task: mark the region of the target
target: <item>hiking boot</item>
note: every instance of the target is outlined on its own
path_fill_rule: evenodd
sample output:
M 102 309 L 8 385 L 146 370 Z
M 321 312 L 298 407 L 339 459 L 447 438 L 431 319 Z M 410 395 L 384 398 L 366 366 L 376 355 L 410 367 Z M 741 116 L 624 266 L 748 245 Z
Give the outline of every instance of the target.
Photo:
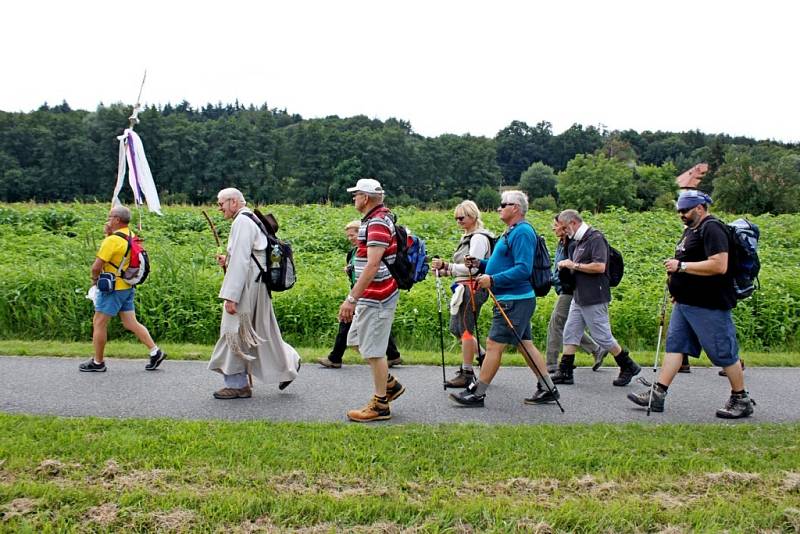
M 719 376 L 726 377 L 727 375 L 725 369 L 721 369 L 718 373 Z M 745 367 L 744 361 L 741 359 L 740 358 L 740 362 L 742 370 L 744 371 Z
M 402 365 L 404 363 L 401 357 L 398 357 L 394 359 L 387 359 L 387 362 L 389 369 L 398 365 Z
M 91 359 L 86 362 L 79 364 L 79 370 L 82 372 L 106 372 L 106 366 L 104 362 L 98 363 L 100 364 L 94 362 L 94 359 Z
M 485 395 L 478 395 L 468 389 L 466 389 L 457 394 L 453 393 L 449 394 L 449 398 L 462 406 L 473 407 L 484 407 L 484 403 Z
M 716 416 L 721 418 L 730 419 L 736 419 L 750 416 L 753 412 L 753 406 L 755 403 L 746 392 L 742 394 L 732 394 L 726 403 L 724 407 L 716 411 Z
M 400 396 L 405 392 L 405 387 L 395 379 L 397 378 L 392 377 L 390 381 L 387 382 L 386 395 L 388 402 L 392 402 Z
M 470 369 L 466 370 L 460 367 L 456 374 L 454 378 L 445 382 L 445 388 L 466 388 L 473 380 L 475 376 L 474 370 Z
M 368 422 L 391 419 L 391 415 L 389 403 L 381 401 L 374 396 L 363 408 L 348 411 L 347 416 L 350 421 L 359 422 Z
M 645 390 L 638 393 L 628 393 L 627 398 L 636 404 L 643 407 L 647 407 L 649 403 L 651 411 L 656 412 L 663 412 L 666 394 L 667 393 L 663 391 L 656 385 L 652 390 L 652 402 L 650 399 L 650 389 Z
M 145 370 L 150 371 L 156 370 L 163 361 L 168 356 L 160 348 L 156 354 L 149 357 L 149 363 L 145 365 Z
M 562 384 L 569 385 L 574 384 L 573 370 L 575 369 L 574 363 L 575 355 L 562 355 L 562 357 L 558 369 L 551 377 L 554 384 Z
M 614 386 L 625 386 L 629 384 L 633 378 L 635 376 L 639 374 L 641 370 L 640 366 L 630 358 L 628 351 L 622 351 L 621 353 L 614 357 L 620 367 L 620 372 L 617 378 L 612 382 Z
M 250 398 L 252 395 L 252 390 L 248 385 L 243 388 L 224 388 L 217 391 L 213 393 L 213 397 L 217 399 L 224 400 L 234 399 L 239 398 Z
M 526 404 L 542 404 L 554 402 L 560 398 L 560 394 L 555 386 L 552 390 L 552 392 L 545 389 L 539 384 L 537 384 L 537 389 L 533 396 L 529 398 L 525 398 L 523 402 Z
M 329 359 L 329 356 L 324 358 L 320 358 L 317 360 L 319 364 L 326 368 L 338 369 L 342 367 L 342 362 L 334 362 Z
M 293 380 L 283 381 L 279 383 L 278 388 L 281 391 L 286 389 L 294 380 L 293 378 Z M 302 360 L 298 359 L 296 370 L 299 372 L 301 365 L 301 361 Z
M 593 371 L 598 371 L 602 365 L 605 358 L 608 355 L 609 351 L 604 349 L 600 349 L 596 352 L 592 353 L 594 361 L 592 368 Z

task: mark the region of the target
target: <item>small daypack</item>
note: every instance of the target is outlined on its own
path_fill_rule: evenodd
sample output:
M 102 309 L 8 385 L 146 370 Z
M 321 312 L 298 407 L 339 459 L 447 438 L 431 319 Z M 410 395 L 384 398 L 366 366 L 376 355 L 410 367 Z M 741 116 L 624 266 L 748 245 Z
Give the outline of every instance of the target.
M 268 242 L 266 250 L 267 258 L 266 266 L 262 267 L 258 259 L 251 252 L 251 258 L 255 261 L 260 273 L 257 280 L 265 284 L 269 292 L 281 292 L 292 288 L 296 282 L 296 273 L 291 244 L 287 241 L 282 240 L 276 236 L 279 227 L 276 220 L 272 214 L 264 215 L 256 208 L 253 213 L 241 212 L 254 222 L 266 237 Z
M 758 226 L 751 222 L 741 218 L 727 224 L 716 218 L 710 218 L 709 221 L 715 221 L 724 227 L 729 237 L 730 245 L 729 249 L 728 268 L 732 275 L 736 299 L 741 300 L 751 296 L 755 290 L 760 288 L 760 283 L 758 277 L 760 270 L 760 260 L 758 256 L 758 243 L 761 234 Z
M 150 259 L 148 254 L 143 247 L 141 239 L 137 236 L 132 237 L 121 232 L 114 232 L 114 235 L 124 239 L 127 243 L 126 251 L 119 266 L 110 263 L 118 270 L 118 275 L 130 286 L 138 286 L 145 282 L 150 272 Z M 128 265 L 124 270 L 120 268 L 125 262 L 127 257 L 131 257 Z
M 551 270 L 552 264 L 550 255 L 544 237 L 534 231 L 536 241 L 530 277 L 530 282 L 534 292 L 537 297 L 543 297 L 548 294 L 552 286 L 552 275 Z M 503 236 L 509 251 L 511 250 L 510 243 L 505 232 Z
M 620 251 L 608 244 L 608 267 L 607 265 L 606 273 L 609 279 L 609 283 L 610 287 L 617 287 L 624 276 L 624 262 L 623 257 Z
M 394 224 L 397 243 L 394 263 L 390 264 L 382 257 L 382 261 L 396 281 L 400 289 L 410 290 L 413 285 L 425 279 L 429 270 L 425 241 L 414 235 L 404 226 L 396 224 L 396 217 L 392 214 L 392 220 Z

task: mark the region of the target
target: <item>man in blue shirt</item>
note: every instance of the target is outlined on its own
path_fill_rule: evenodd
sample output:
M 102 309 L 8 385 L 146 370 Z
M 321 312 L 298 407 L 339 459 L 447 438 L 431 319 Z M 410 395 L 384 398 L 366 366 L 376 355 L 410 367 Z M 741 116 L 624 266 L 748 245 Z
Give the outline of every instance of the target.
M 499 369 L 503 352 L 507 344 L 515 344 L 538 379 L 537 390 L 533 397 L 524 400 L 526 404 L 537 404 L 557 401 L 559 394 L 547 373 L 544 359 L 532 342 L 530 320 L 535 309 L 536 299 L 530 280 L 537 236 L 533 228 L 525 219 L 528 206 L 528 198 L 522 191 L 504 191 L 498 211 L 501 219 L 508 227 L 502 237 L 498 239 L 493 252 L 487 261 L 468 257 L 464 264 L 471 268 L 478 266 L 483 275 L 477 276 L 476 283 L 481 288 L 490 288 L 502 308 L 502 312 L 495 307 L 486 347 L 486 354 L 478 380 L 458 394 L 450 394 L 450 398 L 461 405 L 482 408 L 488 387 Z M 509 326 L 503 313 L 513 325 L 513 329 Z M 522 341 L 520 345 L 517 334 Z

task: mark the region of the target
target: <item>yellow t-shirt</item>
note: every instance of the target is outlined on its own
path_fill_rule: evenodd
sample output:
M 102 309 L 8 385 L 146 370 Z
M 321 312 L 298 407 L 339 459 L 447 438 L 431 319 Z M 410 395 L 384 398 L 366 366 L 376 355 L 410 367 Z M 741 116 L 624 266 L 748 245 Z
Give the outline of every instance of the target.
M 102 271 L 117 274 L 117 267 L 113 266 L 118 265 L 123 259 L 128 247 L 127 241 L 121 237 L 112 234 L 103 240 L 96 256 L 106 262 Z M 125 290 L 132 287 L 124 281 L 121 276 L 117 276 L 115 283 L 115 290 Z M 127 235 L 134 236 L 127 226 L 116 231 Z M 122 267 L 122 271 L 126 268 L 130 262 L 130 257 L 127 257 Z

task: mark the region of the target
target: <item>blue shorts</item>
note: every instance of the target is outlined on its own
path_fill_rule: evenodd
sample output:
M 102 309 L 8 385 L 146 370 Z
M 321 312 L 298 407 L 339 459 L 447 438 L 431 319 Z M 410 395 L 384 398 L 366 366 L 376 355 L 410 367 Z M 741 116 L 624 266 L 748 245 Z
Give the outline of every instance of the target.
M 95 307 L 95 311 L 114 317 L 121 312 L 130 312 L 134 311 L 134 288 L 124 290 L 116 290 L 110 293 L 106 293 L 98 292 Z
M 497 301 L 509 319 L 522 340 L 531 340 L 531 328 L 530 321 L 535 310 L 536 302 L 536 298 L 527 298 L 529 299 Z M 493 309 L 493 318 L 489 333 L 488 338 L 498 343 L 518 345 L 519 341 L 496 306 Z
M 721 367 L 726 367 L 736 363 L 739 359 L 738 352 L 739 348 L 736 336 L 736 331 L 730 310 L 717 310 L 677 303 L 673 307 L 666 340 L 666 352 L 687 354 L 694 357 L 698 357 L 702 348 L 714 364 Z

